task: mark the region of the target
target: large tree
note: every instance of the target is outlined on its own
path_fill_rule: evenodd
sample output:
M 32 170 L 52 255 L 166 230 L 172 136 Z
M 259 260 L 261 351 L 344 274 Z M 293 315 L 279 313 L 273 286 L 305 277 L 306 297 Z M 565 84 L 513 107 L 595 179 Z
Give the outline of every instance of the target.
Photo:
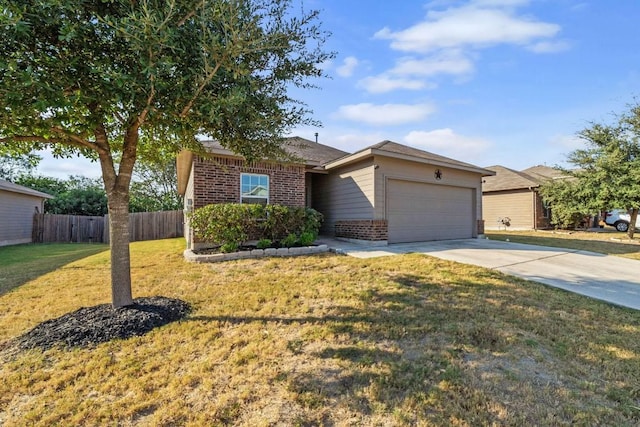
M 288 96 L 290 87 L 310 87 L 308 78 L 323 76 L 321 65 L 334 55 L 323 50 L 325 34 L 318 26 L 318 12 L 294 8 L 291 0 L 1 0 L 0 5 L 0 149 L 16 153 L 48 148 L 57 156 L 83 155 L 99 161 L 108 202 L 110 226 L 112 302 L 115 308 L 132 304 L 128 226 L 129 189 L 136 158 L 156 151 L 175 152 L 182 148 L 202 149 L 195 136 L 208 135 L 249 160 L 281 154 L 281 137 L 294 125 L 312 122 L 307 107 Z
M 631 218 L 628 236 L 633 239 L 640 200 L 640 104 L 631 107 L 612 124 L 594 123 L 577 134 L 585 141 L 586 147 L 569 153 L 568 160 L 575 168 L 564 172 L 575 178 L 571 182 L 571 191 L 565 192 L 568 204 L 576 206 L 582 205 L 586 212 L 623 208 L 629 211 Z

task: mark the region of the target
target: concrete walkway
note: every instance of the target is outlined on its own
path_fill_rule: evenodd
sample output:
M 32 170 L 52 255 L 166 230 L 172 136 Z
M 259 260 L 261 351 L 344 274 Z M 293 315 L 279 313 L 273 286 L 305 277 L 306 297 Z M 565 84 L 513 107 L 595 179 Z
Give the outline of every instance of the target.
M 336 252 L 360 258 L 367 258 L 408 253 L 421 253 L 443 259 L 485 267 L 526 279 L 542 283 L 622 306 L 640 310 L 640 261 L 590 252 L 489 240 L 485 239 L 470 239 L 400 244 L 394 244 L 386 246 L 368 246 L 324 238 L 320 240 Z

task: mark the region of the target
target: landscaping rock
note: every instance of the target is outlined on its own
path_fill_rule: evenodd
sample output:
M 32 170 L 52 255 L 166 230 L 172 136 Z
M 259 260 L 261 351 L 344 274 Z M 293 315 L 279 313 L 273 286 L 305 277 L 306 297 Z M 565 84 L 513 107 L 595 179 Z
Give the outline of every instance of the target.
M 45 321 L 17 339 L 17 346 L 22 349 L 39 348 L 45 350 L 58 345 L 69 347 L 83 347 L 110 341 L 116 339 L 124 339 L 145 334 L 155 328 L 185 317 L 190 310 L 189 304 L 181 300 L 156 296 L 145 298 L 137 298 L 132 305 L 120 308 L 113 308 L 111 304 L 104 304 L 91 307 L 85 307 L 57 318 Z

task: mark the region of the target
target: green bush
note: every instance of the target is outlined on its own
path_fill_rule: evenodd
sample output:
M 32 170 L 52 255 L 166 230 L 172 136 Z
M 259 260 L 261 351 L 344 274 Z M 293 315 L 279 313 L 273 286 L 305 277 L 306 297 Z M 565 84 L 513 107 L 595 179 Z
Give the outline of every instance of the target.
M 314 241 L 316 240 L 323 220 L 323 215 L 319 212 L 313 209 L 309 208 L 304 208 L 304 224 L 300 234 L 305 233 L 312 233 L 314 236 Z
M 313 242 L 317 239 L 317 235 L 312 232 L 308 231 L 304 231 L 300 236 L 298 240 L 301 246 L 308 246 L 313 244 Z
M 298 238 L 295 233 L 291 233 L 284 238 L 280 242 L 282 246 L 287 248 L 295 246 L 298 240 Z
M 304 240 L 313 242 L 317 237 L 323 218 L 322 214 L 310 208 L 298 207 L 288 207 L 281 205 L 268 205 L 227 203 L 210 205 L 197 209 L 188 216 L 192 228 L 196 237 L 200 240 L 221 245 L 228 249 L 235 245 L 235 249 L 247 240 L 259 240 L 259 245 L 265 245 L 269 241 L 268 247 L 275 241 L 280 241 L 283 246 L 289 247 L 295 245 L 299 236 L 305 235 Z M 288 246 L 283 242 L 290 242 Z
M 256 247 L 259 249 L 265 249 L 271 247 L 273 242 L 269 239 L 267 238 L 262 238 L 257 242 Z
M 224 253 L 228 253 L 235 252 L 237 251 L 239 246 L 237 243 L 233 242 L 227 242 L 229 243 L 225 243 L 220 246 L 220 251 Z
M 245 204 L 228 203 L 224 204 L 213 204 L 200 208 L 189 214 L 189 221 L 196 237 L 207 242 L 223 245 L 235 245 L 236 248 L 248 239 L 251 234 L 259 227 L 257 220 L 262 216 L 262 206 L 255 204 Z M 231 246 L 226 246 L 226 248 L 231 248 Z

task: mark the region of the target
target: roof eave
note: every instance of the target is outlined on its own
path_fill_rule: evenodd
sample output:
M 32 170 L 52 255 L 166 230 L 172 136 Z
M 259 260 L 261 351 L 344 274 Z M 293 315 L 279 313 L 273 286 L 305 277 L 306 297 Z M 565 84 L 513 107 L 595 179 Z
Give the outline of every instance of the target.
M 492 176 L 497 174 L 493 171 L 471 165 L 462 165 L 433 159 L 429 159 L 398 153 L 391 152 L 379 149 L 373 149 L 373 154 L 376 155 L 410 161 L 437 166 L 446 167 L 470 172 L 479 173 L 483 176 Z
M 341 158 L 327 162 L 324 166 L 326 170 L 346 165 L 365 159 L 373 155 L 373 150 L 369 148 Z

